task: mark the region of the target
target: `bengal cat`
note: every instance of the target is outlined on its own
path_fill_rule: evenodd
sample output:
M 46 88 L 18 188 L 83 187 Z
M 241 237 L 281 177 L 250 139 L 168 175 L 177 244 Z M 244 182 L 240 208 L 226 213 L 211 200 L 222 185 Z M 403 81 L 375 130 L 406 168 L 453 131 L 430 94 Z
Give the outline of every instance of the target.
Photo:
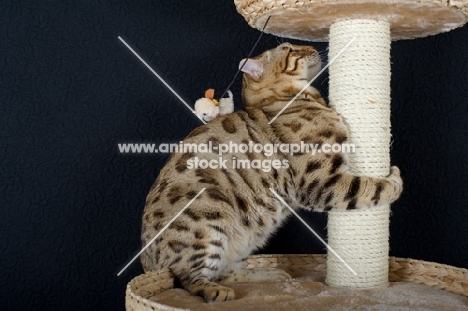
M 280 280 L 290 278 L 288 274 L 280 270 L 253 271 L 240 269 L 242 262 L 255 250 L 263 246 L 271 234 L 277 230 L 291 213 L 268 188 L 274 189 L 294 210 L 301 207 L 316 211 L 339 211 L 371 208 L 382 203 L 391 203 L 399 197 L 402 190 L 402 182 L 398 168 L 392 167 L 390 174 L 387 178 L 360 177 L 351 175 L 347 168 L 347 158 L 345 153 L 276 152 L 268 156 L 263 153 L 241 152 L 224 154 L 221 159 L 214 147 L 212 152 L 183 152 L 173 153 L 161 171 L 147 197 L 142 226 L 142 241 L 144 246 L 168 223 L 203 189 L 207 188 L 143 253 L 141 259 L 144 270 L 150 271 L 168 267 L 180 281 L 183 287 L 192 294 L 202 296 L 207 302 L 231 300 L 236 296 L 233 290 L 216 282 Z M 215 147 L 224 144 L 290 144 L 303 142 L 309 144 L 342 144 L 347 141 L 348 133 L 342 118 L 333 110 L 327 107 L 319 92 L 310 85 L 273 123 L 268 123 L 308 82 L 321 69 L 321 60 L 316 50 L 309 46 L 299 46 L 286 43 L 247 61 L 243 69 L 244 73 L 242 97 L 246 110 L 220 117 L 192 131 L 182 143 L 205 144 L 210 143 Z M 218 168 L 195 168 L 195 158 L 210 160 L 220 164 Z M 271 164 L 253 168 L 240 168 L 236 165 L 240 160 L 245 161 Z

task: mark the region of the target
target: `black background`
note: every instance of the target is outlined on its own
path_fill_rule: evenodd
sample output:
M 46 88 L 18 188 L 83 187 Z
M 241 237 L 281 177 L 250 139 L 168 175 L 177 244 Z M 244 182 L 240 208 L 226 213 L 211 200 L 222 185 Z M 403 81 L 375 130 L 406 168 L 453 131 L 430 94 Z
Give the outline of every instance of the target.
M 0 208 L 0 307 L 5 310 L 124 310 L 124 293 L 127 282 L 142 272 L 138 260 L 119 277 L 115 274 L 140 250 L 141 216 L 146 195 L 168 155 L 119 155 L 118 143 L 133 142 L 178 142 L 200 123 L 117 38 L 122 36 L 191 105 L 210 86 L 221 92 L 234 77 L 239 60 L 248 55 L 260 32 L 250 28 L 236 10 L 232 1 L 127 1 L 123 0 L 55 1 L 0 1 Z M 391 230 L 391 255 L 432 261 L 468 268 L 468 195 L 467 191 L 468 151 L 466 135 L 468 131 L 468 28 L 464 27 L 446 34 L 410 41 L 392 43 L 392 162 L 401 168 L 405 184 L 404 196 L 392 207 Z M 324 247 L 295 219 L 277 234 L 263 253 L 325 253 Z M 325 238 L 326 215 L 301 212 L 302 216 Z M 259 54 L 285 40 L 266 34 L 253 54 Z M 326 73 L 314 84 L 327 96 L 328 78 Z M 240 76 L 231 88 L 236 95 L 236 110 L 240 109 Z M 327 43 L 316 43 L 315 47 L 326 54 Z

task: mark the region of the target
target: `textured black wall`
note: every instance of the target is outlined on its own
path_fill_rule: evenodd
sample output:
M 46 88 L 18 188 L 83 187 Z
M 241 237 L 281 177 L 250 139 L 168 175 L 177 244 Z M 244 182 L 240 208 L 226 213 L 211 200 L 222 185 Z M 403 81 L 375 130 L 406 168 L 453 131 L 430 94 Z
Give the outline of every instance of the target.
M 208 88 L 224 89 L 232 79 L 240 59 L 246 56 L 260 33 L 250 28 L 236 11 L 232 1 L 132 1 L 128 0 L 58 1 L 9 0 L 0 2 L 0 251 L 0 305 L 3 310 L 123 310 L 125 284 L 142 271 L 138 260 L 118 278 L 117 273 L 140 249 L 140 219 L 146 195 L 168 155 L 120 155 L 116 144 L 126 142 L 178 142 L 200 123 L 124 46 L 116 37 L 122 36 L 191 104 Z M 468 196 L 467 192 L 468 150 L 466 135 L 468 131 L 468 27 L 450 33 L 413 41 L 395 42 L 392 47 L 393 128 L 394 140 L 392 147 L 393 164 L 401 166 L 406 187 L 403 197 L 394 205 L 391 226 L 391 255 L 435 261 L 468 268 Z M 324 248 L 297 221 L 292 220 L 271 242 L 265 253 L 324 253 Z M 325 237 L 326 215 L 301 213 Z M 254 54 L 277 45 L 283 39 L 265 35 Z M 237 97 L 236 109 L 242 109 L 239 100 L 240 82 L 239 78 L 232 88 Z M 327 96 L 327 75 L 315 84 Z M 315 44 L 319 50 L 326 51 L 327 44 Z

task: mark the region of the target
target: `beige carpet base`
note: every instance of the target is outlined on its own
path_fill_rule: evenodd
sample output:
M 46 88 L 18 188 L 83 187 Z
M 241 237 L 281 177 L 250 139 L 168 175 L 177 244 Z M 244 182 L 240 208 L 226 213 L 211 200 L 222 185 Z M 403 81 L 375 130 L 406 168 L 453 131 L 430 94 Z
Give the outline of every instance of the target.
M 288 281 L 253 283 L 224 284 L 236 290 L 236 299 L 228 302 L 207 303 L 200 297 L 190 295 L 187 291 L 174 287 L 174 276 L 168 268 L 140 275 L 128 283 L 126 294 L 126 311 L 140 311 L 163 310 L 167 311 L 188 310 L 286 310 L 290 311 L 301 310 L 335 310 L 339 311 L 356 310 L 433 310 L 441 311 L 449 310 L 468 310 L 468 269 L 460 268 L 437 263 L 407 258 L 389 257 L 389 286 L 385 288 L 359 289 L 327 286 L 325 282 L 327 257 L 322 254 L 307 254 L 299 255 L 258 255 L 249 257 L 243 267 L 247 269 L 281 269 L 289 273 L 294 278 Z
M 169 289 L 149 299 L 164 305 L 183 309 L 198 310 L 250 310 L 254 311 L 269 310 L 312 310 L 316 311 L 327 310 L 335 310 L 339 311 L 348 310 L 438 310 L 457 311 L 468 310 L 468 298 L 425 285 L 402 282 L 392 282 L 388 288 L 370 289 L 360 289 L 362 290 L 331 287 L 324 285 L 324 274 L 320 272 L 307 272 L 308 275 L 296 276 L 293 280 L 284 282 L 256 283 L 246 283 L 228 284 L 236 293 L 236 300 L 227 302 L 205 303 L 201 297 L 196 297 L 191 295 L 183 289 Z

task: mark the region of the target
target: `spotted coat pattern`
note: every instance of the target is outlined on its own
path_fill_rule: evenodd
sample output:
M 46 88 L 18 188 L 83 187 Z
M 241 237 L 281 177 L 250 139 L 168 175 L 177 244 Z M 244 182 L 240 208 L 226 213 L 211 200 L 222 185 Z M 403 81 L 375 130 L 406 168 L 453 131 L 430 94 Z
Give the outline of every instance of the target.
M 192 131 L 184 140 L 184 144 L 211 144 L 214 148 L 208 153 L 190 151 L 173 153 L 161 171 L 147 197 L 142 223 L 142 241 L 144 246 L 168 223 L 205 187 L 204 192 L 142 253 L 141 260 L 144 270 L 149 271 L 168 267 L 190 293 L 204 297 L 206 301 L 233 300 L 235 295 L 233 290 L 218 282 L 239 281 L 262 281 L 270 279 L 288 279 L 288 275 L 281 271 L 252 271 L 239 269 L 242 263 L 251 252 L 265 244 L 268 238 L 284 221 L 290 214 L 289 209 L 282 204 L 268 188 L 274 189 L 291 207 L 325 212 L 372 208 L 383 203 L 391 203 L 399 197 L 402 190 L 402 182 L 397 168 L 393 167 L 387 178 L 374 178 L 363 176 L 354 176 L 348 172 L 346 153 L 274 153 L 269 157 L 262 153 L 230 153 L 220 156 L 216 147 L 220 144 L 289 144 L 302 142 L 309 144 L 341 144 L 347 142 L 348 130 L 341 117 L 333 110 L 327 107 L 319 92 L 310 86 L 270 124 L 269 123 L 321 68 L 320 59 L 317 52 L 310 46 L 297 46 L 285 43 L 247 62 L 244 71 L 242 96 L 246 110 L 220 117 Z M 237 163 L 244 160 L 249 162 L 269 160 L 288 165 L 274 167 L 237 168 Z M 193 166 L 195 158 L 223 163 L 223 167 L 202 169 Z

